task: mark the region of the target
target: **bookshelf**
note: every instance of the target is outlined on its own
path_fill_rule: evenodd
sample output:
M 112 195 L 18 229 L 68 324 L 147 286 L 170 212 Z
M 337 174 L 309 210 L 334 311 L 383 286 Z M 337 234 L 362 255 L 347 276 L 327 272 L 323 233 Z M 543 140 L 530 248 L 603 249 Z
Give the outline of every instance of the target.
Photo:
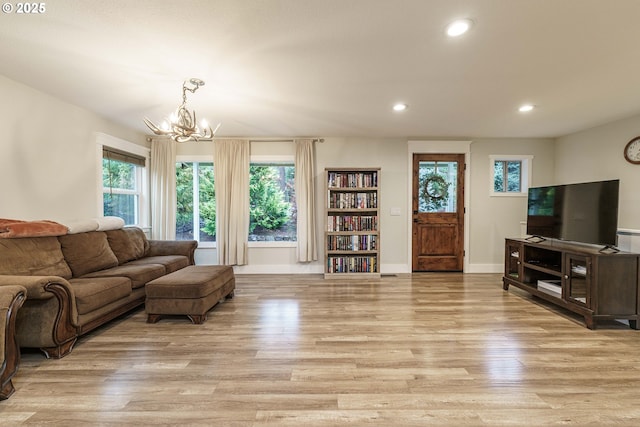
M 380 225 L 379 204 L 380 168 L 325 168 L 326 195 L 325 226 L 324 240 L 325 246 L 325 279 L 379 277 L 380 245 Z

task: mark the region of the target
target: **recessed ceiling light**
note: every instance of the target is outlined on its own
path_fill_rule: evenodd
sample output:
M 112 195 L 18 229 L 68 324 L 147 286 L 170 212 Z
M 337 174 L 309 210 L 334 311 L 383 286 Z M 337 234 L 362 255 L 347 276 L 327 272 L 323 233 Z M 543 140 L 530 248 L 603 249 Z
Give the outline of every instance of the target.
M 519 107 L 518 111 L 521 112 L 528 112 L 532 111 L 535 107 L 534 105 L 530 104 L 523 104 L 523 105 Z
M 408 105 L 403 103 L 398 103 L 393 106 L 393 110 L 397 112 L 405 111 L 408 107 Z
M 472 25 L 472 21 L 469 19 L 460 19 L 462 20 L 457 20 L 448 25 L 446 31 L 448 36 L 453 37 L 457 37 L 462 35 L 468 31 Z

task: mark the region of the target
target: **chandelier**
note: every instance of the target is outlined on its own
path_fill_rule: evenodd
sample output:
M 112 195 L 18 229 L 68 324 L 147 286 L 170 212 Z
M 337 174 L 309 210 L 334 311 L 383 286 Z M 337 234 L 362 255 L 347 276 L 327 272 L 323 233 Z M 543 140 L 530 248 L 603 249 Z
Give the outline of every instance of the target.
M 204 119 L 201 124 L 201 129 L 196 123 L 196 115 L 195 111 L 191 112 L 186 108 L 187 91 L 193 93 L 201 86 L 205 84 L 202 80 L 195 78 L 191 78 L 190 80 L 183 83 L 182 98 L 182 103 L 174 113 L 159 126 L 155 125 L 152 121 L 145 117 L 143 122 L 157 135 L 168 136 L 175 141 L 179 143 L 202 140 L 207 141 L 211 141 L 221 124 L 218 124 L 213 131 Z

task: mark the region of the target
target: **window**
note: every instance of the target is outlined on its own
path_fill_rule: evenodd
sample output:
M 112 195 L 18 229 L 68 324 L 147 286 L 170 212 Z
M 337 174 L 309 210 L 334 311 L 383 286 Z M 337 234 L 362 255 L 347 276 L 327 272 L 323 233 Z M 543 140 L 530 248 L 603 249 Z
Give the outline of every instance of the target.
M 531 163 L 533 156 L 490 156 L 491 170 L 491 184 L 490 194 L 493 196 L 526 196 L 531 179 Z
M 295 242 L 297 238 L 297 224 L 294 183 L 294 166 L 292 162 L 251 162 L 250 167 L 250 211 L 249 242 Z M 187 161 L 177 161 L 176 168 L 177 209 L 176 214 L 176 239 L 181 240 L 197 240 L 205 244 L 201 247 L 207 247 L 207 241 L 212 246 L 216 239 L 216 199 L 214 177 L 214 166 L 212 162 Z
M 216 242 L 216 206 L 213 162 L 177 162 L 176 167 L 176 181 L 177 199 L 176 222 L 176 239 L 181 240 L 196 240 L 200 242 Z
M 256 162 L 250 164 L 250 217 L 249 242 L 297 242 L 297 214 L 295 196 L 295 168 L 293 163 L 277 162 Z
M 522 168 L 522 161 L 518 160 L 513 160 L 509 161 L 505 160 L 496 160 L 494 163 L 494 192 L 521 192 L 522 180 L 521 172 Z
M 420 212 L 457 212 L 457 186 L 458 164 L 456 161 L 420 161 L 418 183 L 420 190 L 418 207 Z
M 117 216 L 123 218 L 126 225 L 142 225 L 142 214 L 145 165 L 146 161 L 144 157 L 109 147 L 103 146 L 102 167 L 103 213 L 106 216 Z

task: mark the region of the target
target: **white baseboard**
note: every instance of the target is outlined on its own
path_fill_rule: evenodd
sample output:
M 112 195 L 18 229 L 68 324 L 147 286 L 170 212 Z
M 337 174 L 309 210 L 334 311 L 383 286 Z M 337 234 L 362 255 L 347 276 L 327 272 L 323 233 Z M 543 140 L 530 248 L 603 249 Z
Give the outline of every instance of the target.
M 296 264 L 252 264 L 241 266 L 234 266 L 234 270 L 236 274 L 324 274 L 323 261 L 306 264 L 294 263 Z M 217 261 L 215 255 L 215 250 L 211 248 L 197 248 L 195 256 L 196 265 L 216 265 Z M 465 273 L 502 273 L 504 268 L 503 264 L 469 264 Z M 412 274 L 411 265 L 407 264 L 381 264 L 381 274 Z
M 252 265 L 234 266 L 234 272 L 237 274 L 323 274 L 323 266 L 316 264 L 297 264 L 293 265 L 289 264 L 279 265 L 268 265 L 262 264 L 260 265 Z
M 411 269 L 409 265 L 403 264 L 382 264 L 380 270 L 381 274 L 404 274 L 411 273 Z
M 504 270 L 504 264 L 469 264 L 468 268 L 466 273 L 502 273 Z

